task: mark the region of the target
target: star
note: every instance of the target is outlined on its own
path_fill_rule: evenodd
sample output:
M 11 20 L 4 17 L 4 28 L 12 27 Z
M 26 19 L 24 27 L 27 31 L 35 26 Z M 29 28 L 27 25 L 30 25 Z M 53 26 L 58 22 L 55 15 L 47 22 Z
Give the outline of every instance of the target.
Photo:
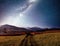
M 29 0 L 30 4 L 32 2 L 36 2 L 36 0 Z

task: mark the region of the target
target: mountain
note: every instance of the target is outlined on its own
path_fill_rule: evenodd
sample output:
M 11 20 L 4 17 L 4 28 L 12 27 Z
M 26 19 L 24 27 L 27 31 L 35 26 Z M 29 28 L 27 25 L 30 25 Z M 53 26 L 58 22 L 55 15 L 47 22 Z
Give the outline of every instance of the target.
M 10 25 L 2 25 L 0 28 L 0 29 L 4 30 L 2 29 L 13 31 L 27 31 L 27 29 L 20 27 L 18 27 Z
M 34 31 L 40 31 L 44 30 L 44 28 L 36 27 L 31 27 L 33 28 L 28 28 L 29 30 Z
M 40 32 L 49 31 L 56 30 L 60 30 L 60 28 L 45 28 L 35 27 L 31 27 L 33 28 L 28 28 L 29 30 L 34 31 Z
M 8 34 L 22 34 L 22 32 L 28 32 L 28 30 L 24 28 L 20 27 L 18 27 L 10 25 L 4 25 L 0 26 L 0 35 L 3 34 L 1 35 L 5 34 L 3 35 Z
M 32 33 L 30 32 L 35 32 L 33 33 L 37 32 L 38 33 L 39 32 L 50 31 L 48 32 L 55 31 L 59 30 L 60 32 L 60 28 L 44 28 L 36 27 L 32 27 L 27 29 L 27 28 L 18 27 L 10 25 L 6 25 L 8 24 L 0 26 L 0 35 L 15 35 L 20 34 L 18 35 L 23 34 L 25 34 L 29 32 Z

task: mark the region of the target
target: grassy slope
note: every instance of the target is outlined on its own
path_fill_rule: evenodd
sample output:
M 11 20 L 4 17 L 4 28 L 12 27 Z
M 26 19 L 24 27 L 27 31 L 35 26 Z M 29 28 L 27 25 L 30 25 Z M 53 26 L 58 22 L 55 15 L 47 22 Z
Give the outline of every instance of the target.
M 37 34 L 33 36 L 33 37 L 38 45 L 41 46 L 60 46 L 60 33 L 56 32 L 57 33 L 49 33 Z M 24 39 L 25 35 L 20 35 L 22 36 L 0 36 L 0 46 L 19 46 L 19 45 L 23 39 Z
M 47 33 L 45 34 L 35 35 L 34 37 L 36 41 L 39 46 L 60 46 L 60 33 Z
M 19 46 L 20 42 L 24 39 L 25 35 L 20 35 L 22 36 L 0 36 L 0 46 Z

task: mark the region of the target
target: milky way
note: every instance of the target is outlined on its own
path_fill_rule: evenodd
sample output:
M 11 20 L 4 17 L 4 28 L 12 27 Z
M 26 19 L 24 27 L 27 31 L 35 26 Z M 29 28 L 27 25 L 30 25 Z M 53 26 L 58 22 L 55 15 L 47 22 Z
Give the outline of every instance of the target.
M 60 8 L 59 1 L 57 0 L 0 0 L 0 25 L 8 24 L 11 25 L 19 26 L 20 28 L 20 26 L 23 27 L 34 27 L 35 26 L 47 28 L 45 27 L 60 27 L 60 17 L 59 8 L 60 10 L 59 6 Z
M 3 19 L 3 23 L 0 24 L 2 25 L 6 24 L 18 26 L 23 26 L 25 23 L 26 22 L 22 19 L 24 19 L 23 16 L 21 20 L 21 18 L 22 14 L 24 17 L 25 14 L 24 13 L 29 10 L 31 6 L 32 8 L 33 4 L 37 3 L 33 0 L 32 1 L 30 0 L 27 1 L 23 1 L 23 3 L 22 1 L 23 5 L 19 6 L 14 9 L 16 11 L 13 11 L 13 15 L 11 13 L 11 17 L 8 13 L 9 16 L 6 16 L 4 20 Z M 23 22 L 21 21 L 24 21 L 24 24 L 22 24 Z M 13 16 L 14 14 L 16 16 Z M 29 12 L 27 12 L 27 13 L 28 13 Z M 6 18 L 7 17 L 9 18 Z

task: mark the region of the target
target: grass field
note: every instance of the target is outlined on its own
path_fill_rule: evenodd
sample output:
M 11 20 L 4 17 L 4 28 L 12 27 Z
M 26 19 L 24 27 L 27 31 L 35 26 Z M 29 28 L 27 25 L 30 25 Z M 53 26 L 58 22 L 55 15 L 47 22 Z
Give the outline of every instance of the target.
M 60 46 L 60 33 L 48 33 L 44 34 L 39 34 L 33 35 L 33 38 L 38 45 L 36 46 Z M 19 36 L 0 36 L 0 46 L 20 46 L 21 42 L 25 37 L 27 35 L 21 35 Z M 28 39 L 29 39 L 29 38 L 28 37 Z M 29 42 L 29 44 L 30 44 L 30 43 Z M 25 45 L 24 44 L 24 46 L 25 46 Z
M 36 41 L 39 46 L 60 46 L 60 33 L 49 33 L 45 34 L 35 35 L 34 37 Z
M 0 46 L 19 46 L 19 45 L 23 39 L 24 39 L 25 35 L 20 35 L 22 36 L 0 36 Z

